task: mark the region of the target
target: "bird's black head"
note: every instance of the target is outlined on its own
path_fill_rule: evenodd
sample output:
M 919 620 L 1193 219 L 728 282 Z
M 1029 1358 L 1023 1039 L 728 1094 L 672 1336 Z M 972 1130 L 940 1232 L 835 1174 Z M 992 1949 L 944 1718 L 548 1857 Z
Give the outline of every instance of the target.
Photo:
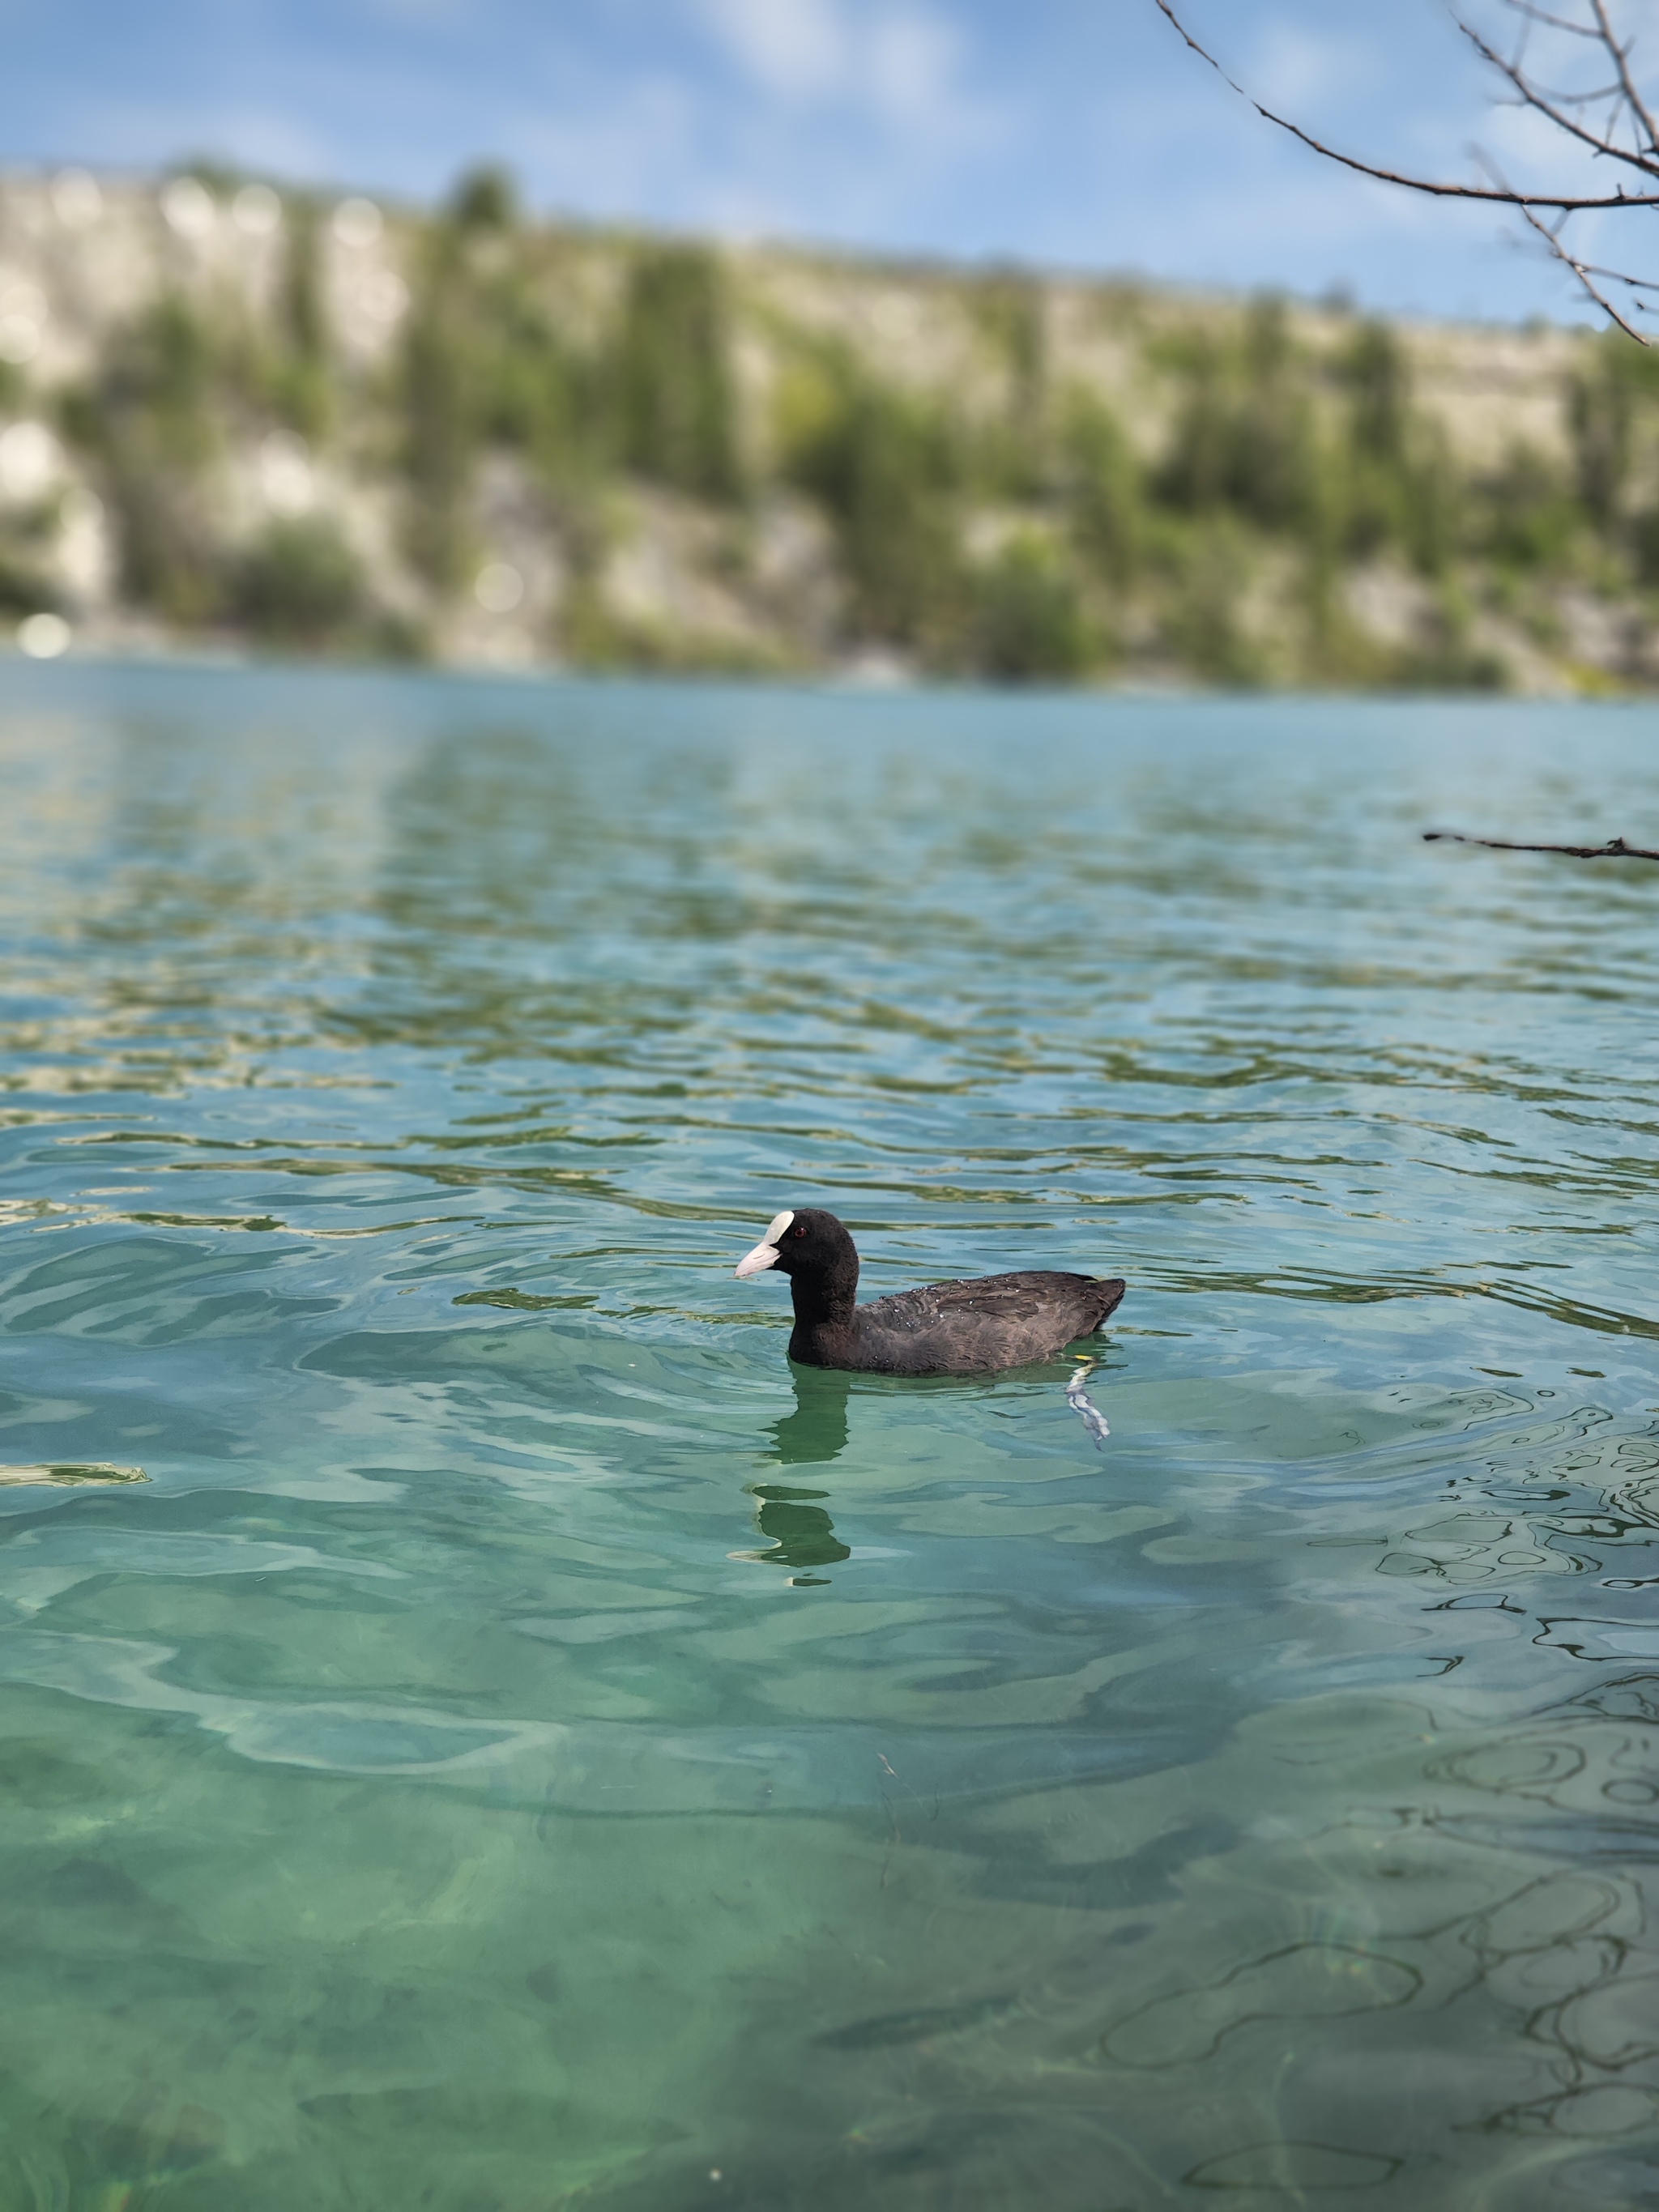
M 742 1277 L 773 1268 L 790 1277 L 795 1285 L 822 1284 L 825 1290 L 848 1299 L 855 1293 L 859 1270 L 858 1255 L 850 1234 L 836 1215 L 819 1208 L 787 1209 L 774 1218 L 761 1242 L 743 1258 L 734 1273 Z

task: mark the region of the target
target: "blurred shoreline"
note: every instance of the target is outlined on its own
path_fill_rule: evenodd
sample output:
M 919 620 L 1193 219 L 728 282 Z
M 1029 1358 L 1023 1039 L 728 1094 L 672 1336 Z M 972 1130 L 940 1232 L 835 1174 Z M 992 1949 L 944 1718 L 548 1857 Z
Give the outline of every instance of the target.
M 887 685 L 941 679 L 1163 690 L 1490 690 L 1555 696 L 1640 694 L 1659 684 L 1659 368 L 1628 343 L 1563 328 L 1386 323 L 1328 304 L 1214 298 L 1139 282 L 671 240 L 524 218 L 503 176 L 479 171 L 429 213 L 200 167 L 149 180 L 69 170 L 0 179 L 0 641 L 33 658 L 309 658 L 497 671 L 744 675 Z

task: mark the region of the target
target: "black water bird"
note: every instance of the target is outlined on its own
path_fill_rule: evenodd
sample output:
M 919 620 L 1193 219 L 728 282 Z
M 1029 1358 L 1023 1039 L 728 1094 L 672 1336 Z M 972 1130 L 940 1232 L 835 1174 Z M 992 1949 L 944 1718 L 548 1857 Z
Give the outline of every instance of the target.
M 775 1268 L 790 1279 L 794 1313 L 788 1356 L 810 1366 L 906 1376 L 960 1375 L 991 1371 L 1045 1359 L 1100 1327 L 1125 1295 L 1125 1281 L 1049 1271 L 1030 1271 L 933 1284 L 856 1305 L 860 1262 L 853 1238 L 838 1218 L 821 1209 L 792 1209 L 780 1212 L 734 1271 L 739 1278 Z

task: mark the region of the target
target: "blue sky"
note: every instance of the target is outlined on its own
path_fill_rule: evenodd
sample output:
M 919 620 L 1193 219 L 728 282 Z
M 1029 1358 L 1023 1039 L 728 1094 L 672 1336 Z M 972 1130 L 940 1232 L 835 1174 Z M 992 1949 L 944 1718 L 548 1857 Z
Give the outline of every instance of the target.
M 532 206 L 595 216 L 963 258 L 1002 257 L 1313 295 L 1339 286 L 1379 308 L 1499 318 L 1580 312 L 1562 278 L 1521 247 L 1502 215 L 1427 203 L 1339 173 L 1261 122 L 1184 48 L 1150 0 L 0 0 L 1 162 L 134 167 L 210 152 L 283 175 L 430 198 L 467 162 L 490 157 L 511 165 Z M 1471 143 L 1514 150 L 1515 118 L 1492 113 L 1483 76 L 1436 0 L 1192 0 L 1188 16 L 1244 81 L 1343 143 L 1389 158 L 1468 173 Z

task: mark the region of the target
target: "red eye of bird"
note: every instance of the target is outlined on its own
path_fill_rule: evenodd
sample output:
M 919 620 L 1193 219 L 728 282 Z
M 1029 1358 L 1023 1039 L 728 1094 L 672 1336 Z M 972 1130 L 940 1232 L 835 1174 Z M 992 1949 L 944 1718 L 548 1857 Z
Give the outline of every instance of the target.
M 797 1224 L 793 1228 L 792 1233 L 793 1237 L 797 1238 L 802 1237 L 807 1233 L 804 1225 Z

